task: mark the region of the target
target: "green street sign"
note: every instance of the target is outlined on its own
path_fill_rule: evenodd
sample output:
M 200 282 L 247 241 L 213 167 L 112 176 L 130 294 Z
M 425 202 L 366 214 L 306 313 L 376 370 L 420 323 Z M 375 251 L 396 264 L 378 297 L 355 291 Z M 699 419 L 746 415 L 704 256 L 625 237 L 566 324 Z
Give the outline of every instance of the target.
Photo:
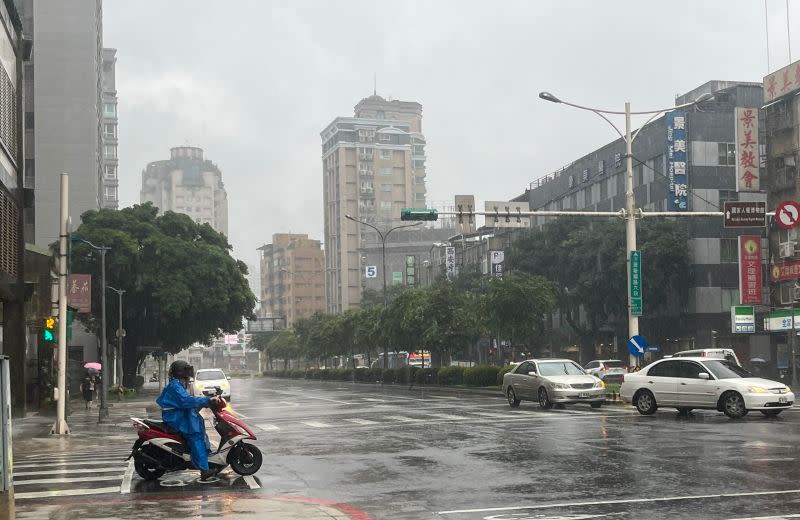
M 641 251 L 635 250 L 630 252 L 630 278 L 629 282 L 630 290 L 630 313 L 634 316 L 643 316 L 642 292 Z
M 438 220 L 438 210 L 431 208 L 401 208 L 401 221 L 434 221 Z
M 403 280 L 403 273 L 401 272 L 393 272 L 392 275 L 392 285 L 397 285 L 402 284 Z

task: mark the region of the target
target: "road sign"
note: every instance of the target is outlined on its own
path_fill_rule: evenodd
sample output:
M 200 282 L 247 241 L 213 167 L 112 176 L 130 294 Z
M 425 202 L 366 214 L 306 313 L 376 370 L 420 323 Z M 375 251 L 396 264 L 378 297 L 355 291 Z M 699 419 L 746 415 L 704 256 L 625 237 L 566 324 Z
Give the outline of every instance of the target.
M 766 227 L 766 202 L 754 202 L 724 201 L 724 228 L 730 228 L 753 227 Z
M 659 346 L 655 346 L 649 346 L 647 349 L 648 352 L 657 352 L 660 350 Z
M 731 306 L 731 315 L 732 333 L 755 333 L 755 314 L 753 306 Z
M 635 335 L 630 338 L 627 342 L 628 348 L 632 356 L 638 357 L 642 357 L 647 350 L 649 346 L 645 338 L 639 335 Z
M 487 201 L 485 204 L 485 224 L 487 227 L 526 228 L 530 227 L 530 217 L 524 216 L 518 216 L 519 212 L 527 212 L 531 210 L 528 202 Z
M 401 208 L 401 221 L 434 221 L 438 220 L 438 210 L 431 208 Z
M 641 251 L 635 250 L 630 252 L 630 312 L 632 316 L 642 316 L 643 312 L 642 295 Z
M 784 229 L 790 229 L 797 226 L 800 222 L 800 205 L 796 201 L 789 200 L 783 201 L 777 206 L 775 214 L 775 221 L 778 226 Z
M 377 266 L 366 266 L 365 271 L 365 277 L 368 278 L 377 278 Z

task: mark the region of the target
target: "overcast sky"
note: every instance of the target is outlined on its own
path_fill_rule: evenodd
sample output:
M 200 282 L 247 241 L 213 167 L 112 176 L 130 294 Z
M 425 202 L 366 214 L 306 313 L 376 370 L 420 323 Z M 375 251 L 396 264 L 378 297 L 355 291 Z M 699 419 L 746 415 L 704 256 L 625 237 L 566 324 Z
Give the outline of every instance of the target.
M 427 140 L 429 201 L 450 201 L 455 193 L 474 194 L 480 200 L 504 200 L 520 194 L 530 182 L 614 139 L 614 131 L 594 115 L 539 100 L 537 94 L 544 89 L 575 103 L 621 110 L 627 99 L 639 110 L 669 107 L 676 96 L 712 79 L 760 81 L 768 70 L 764 2 L 753 0 L 683 1 L 435 1 L 303 1 L 105 0 L 104 5 L 104 46 L 118 48 L 120 195 L 123 206 L 139 202 L 142 170 L 148 162 L 168 158 L 170 146 L 197 145 L 221 168 L 229 200 L 229 235 L 237 256 L 255 265 L 257 247 L 269 242 L 274 232 L 297 232 L 323 240 L 320 131 L 337 116 L 352 116 L 355 103 L 372 93 L 374 72 L 379 95 L 423 104 L 423 131 Z M 773 70 L 789 63 L 785 1 L 768 0 L 770 57 Z M 800 58 L 800 1 L 791 1 L 793 60 Z

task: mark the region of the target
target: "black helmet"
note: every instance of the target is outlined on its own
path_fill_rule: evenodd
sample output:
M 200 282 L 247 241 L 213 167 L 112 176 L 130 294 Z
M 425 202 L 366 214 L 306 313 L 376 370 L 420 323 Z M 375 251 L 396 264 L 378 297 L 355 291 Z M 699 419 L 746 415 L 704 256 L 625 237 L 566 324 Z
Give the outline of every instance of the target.
M 182 360 L 176 360 L 171 364 L 167 375 L 171 378 L 180 379 L 184 379 L 193 378 L 195 374 L 194 367 L 187 362 Z

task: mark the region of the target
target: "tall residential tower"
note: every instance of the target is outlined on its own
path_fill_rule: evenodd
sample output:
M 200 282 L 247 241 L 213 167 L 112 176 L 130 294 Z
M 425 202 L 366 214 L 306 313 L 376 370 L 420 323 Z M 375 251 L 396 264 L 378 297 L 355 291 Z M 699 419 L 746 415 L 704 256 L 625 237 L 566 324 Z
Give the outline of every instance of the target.
M 372 229 L 347 219 L 348 215 L 388 230 L 398 220 L 402 207 L 421 207 L 426 205 L 425 164 L 425 139 L 421 129 L 422 107 L 418 102 L 388 101 L 376 94 L 360 101 L 354 108 L 355 117 L 337 117 L 321 132 L 322 144 L 327 311 L 334 314 L 359 306 L 362 286 L 362 265 L 359 251 L 375 233 Z
M 119 205 L 118 188 L 119 184 L 118 173 L 118 127 L 117 96 L 115 76 L 116 62 L 116 49 L 105 48 L 101 51 L 103 60 L 102 67 L 103 96 L 102 120 L 103 160 L 104 160 L 103 173 L 102 207 L 117 209 Z

